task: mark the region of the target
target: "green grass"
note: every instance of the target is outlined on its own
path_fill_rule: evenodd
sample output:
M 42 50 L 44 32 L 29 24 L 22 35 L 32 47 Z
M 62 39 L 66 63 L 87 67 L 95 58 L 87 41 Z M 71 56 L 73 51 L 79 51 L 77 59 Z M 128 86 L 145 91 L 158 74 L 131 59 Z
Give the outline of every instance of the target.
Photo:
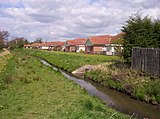
M 2 51 L 4 50 L 0 49 L 0 53 L 4 52 Z
M 6 68 L 10 65 L 11 66 L 13 65 L 8 63 L 10 60 L 12 56 L 9 54 L 6 55 L 2 56 L 4 55 L 0 55 L 0 80 L 1 78 L 0 83 L 0 90 L 5 88 L 6 86 L 6 84 L 5 84 L 3 79 L 8 76 L 10 76 L 7 74 L 9 70 L 10 74 L 11 72 L 10 71 L 12 70 Z
M 24 51 L 23 49 L 23 52 L 27 52 L 31 54 L 32 55 L 44 58 L 45 59 L 49 62 L 53 64 L 70 72 L 71 72 L 78 68 L 87 64 L 98 64 L 100 63 L 109 61 L 114 60 L 119 60 L 119 57 L 115 56 L 98 55 L 92 55 L 80 53 L 69 53 L 65 52 L 47 51 L 33 50 L 29 50 L 25 49 Z
M 87 94 L 86 92 L 73 82 L 68 80 L 58 72 L 54 71 L 50 68 L 42 64 L 34 58 L 21 52 L 14 51 L 12 58 L 8 59 L 8 64 L 4 66 L 6 70 L 0 73 L 0 80 L 4 82 L 7 85 L 6 88 L 0 89 L 0 118 L 3 119 L 22 119 L 20 118 L 27 119 L 83 119 L 128 119 L 129 117 L 114 110 L 109 108 L 98 99 Z M 1 77 L 3 74 L 3 78 Z
M 118 57 L 114 56 L 95 55 L 91 55 L 78 53 L 72 53 L 58 52 L 54 52 L 35 50 L 24 50 L 22 51 L 32 55 L 44 58 L 44 59 L 53 64 L 70 72 L 84 65 L 89 64 L 101 64 L 98 69 L 92 71 L 85 74 L 85 77 L 93 80 L 100 83 L 105 86 L 116 89 L 117 90 L 122 91 L 130 95 L 135 98 L 154 104 L 160 103 L 160 78 L 158 77 L 154 77 L 138 71 L 132 70 L 120 62 L 121 61 Z M 113 66 L 113 62 L 109 64 L 103 64 L 104 62 L 108 62 L 108 63 L 113 60 L 115 60 L 120 61 L 114 65 Z

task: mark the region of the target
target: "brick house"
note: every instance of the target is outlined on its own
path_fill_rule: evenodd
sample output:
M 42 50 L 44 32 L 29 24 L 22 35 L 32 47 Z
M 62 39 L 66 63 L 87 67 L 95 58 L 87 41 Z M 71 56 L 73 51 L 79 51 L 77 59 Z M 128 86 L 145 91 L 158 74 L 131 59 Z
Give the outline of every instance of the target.
M 70 52 L 85 52 L 85 43 L 86 39 L 84 38 L 76 38 L 78 39 L 71 40 L 67 40 L 65 43 L 65 50 L 63 51 Z
M 24 48 L 27 48 L 32 49 L 32 44 L 24 44 Z
M 52 42 L 52 43 L 49 47 L 50 50 L 59 51 L 63 50 L 64 48 L 64 46 L 65 42 L 57 41 L 56 41 Z
M 115 55 L 116 53 L 116 47 L 120 47 L 118 48 L 122 49 L 122 45 L 118 44 L 113 44 L 112 42 L 121 36 L 122 35 L 117 34 L 119 35 L 113 36 L 107 35 L 99 36 L 95 36 L 89 37 L 85 43 L 85 53 L 94 54 L 102 54 L 111 55 Z

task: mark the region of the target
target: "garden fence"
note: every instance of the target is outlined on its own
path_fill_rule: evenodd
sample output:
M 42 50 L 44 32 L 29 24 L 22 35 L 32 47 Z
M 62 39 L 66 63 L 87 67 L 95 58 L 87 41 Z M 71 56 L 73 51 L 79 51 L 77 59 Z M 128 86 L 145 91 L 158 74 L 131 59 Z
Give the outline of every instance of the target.
M 141 70 L 142 71 L 147 72 L 154 75 L 160 75 L 160 48 L 133 48 L 132 51 L 132 56 L 131 67 L 135 69 Z

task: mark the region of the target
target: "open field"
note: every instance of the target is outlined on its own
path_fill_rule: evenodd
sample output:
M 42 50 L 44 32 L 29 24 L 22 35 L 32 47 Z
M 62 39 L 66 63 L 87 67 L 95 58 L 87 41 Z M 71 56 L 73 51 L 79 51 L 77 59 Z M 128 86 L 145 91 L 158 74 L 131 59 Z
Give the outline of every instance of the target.
M 1 86 L 0 91 L 0 118 L 3 119 L 19 118 L 28 119 L 38 119 L 43 118 L 53 119 L 51 118 L 62 119 L 64 118 L 75 119 L 79 118 L 84 119 L 110 119 L 108 118 L 115 119 L 128 119 L 129 117 L 114 110 L 105 106 L 98 98 L 93 97 L 89 95 L 77 85 L 71 81 L 68 80 L 58 72 L 54 71 L 50 68 L 42 64 L 34 58 L 32 56 L 26 55 L 22 52 L 13 51 L 11 58 L 8 60 L 6 65 L 3 67 L 6 69 L 1 72 L 0 73 Z

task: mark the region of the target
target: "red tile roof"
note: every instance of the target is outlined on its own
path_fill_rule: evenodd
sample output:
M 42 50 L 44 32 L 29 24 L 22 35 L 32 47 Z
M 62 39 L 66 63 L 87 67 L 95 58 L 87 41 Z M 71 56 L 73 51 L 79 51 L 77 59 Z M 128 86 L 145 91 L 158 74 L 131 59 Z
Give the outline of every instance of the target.
M 55 41 L 53 42 L 49 42 L 41 43 L 40 46 L 63 46 L 64 44 L 64 42 L 59 41 Z
M 48 47 L 53 45 L 53 43 L 51 42 L 43 42 L 45 43 L 41 43 L 40 46 L 43 46 L 46 47 L 44 46 Z
M 24 47 L 31 47 L 33 45 L 31 44 L 24 44 Z
M 92 42 L 93 45 L 97 45 L 110 44 L 112 39 L 111 36 L 107 35 L 103 36 L 93 36 L 88 39 Z
M 87 39 L 85 38 L 78 38 L 73 40 L 76 40 L 78 45 L 84 45 Z
M 52 43 L 54 44 L 52 45 L 57 46 L 63 46 L 65 43 L 66 42 L 56 41 Z
M 76 46 L 77 45 L 84 45 L 87 39 L 85 38 L 79 38 L 72 40 L 68 40 L 66 41 L 68 45 Z
M 40 46 L 42 44 L 40 43 L 33 43 L 32 46 L 35 47 Z
M 113 41 L 117 39 L 118 38 L 123 37 L 121 36 L 125 33 L 120 33 L 120 34 L 113 36 L 107 35 L 97 36 L 93 36 L 88 38 L 92 43 L 94 45 L 98 45 L 111 44 L 112 42 Z

